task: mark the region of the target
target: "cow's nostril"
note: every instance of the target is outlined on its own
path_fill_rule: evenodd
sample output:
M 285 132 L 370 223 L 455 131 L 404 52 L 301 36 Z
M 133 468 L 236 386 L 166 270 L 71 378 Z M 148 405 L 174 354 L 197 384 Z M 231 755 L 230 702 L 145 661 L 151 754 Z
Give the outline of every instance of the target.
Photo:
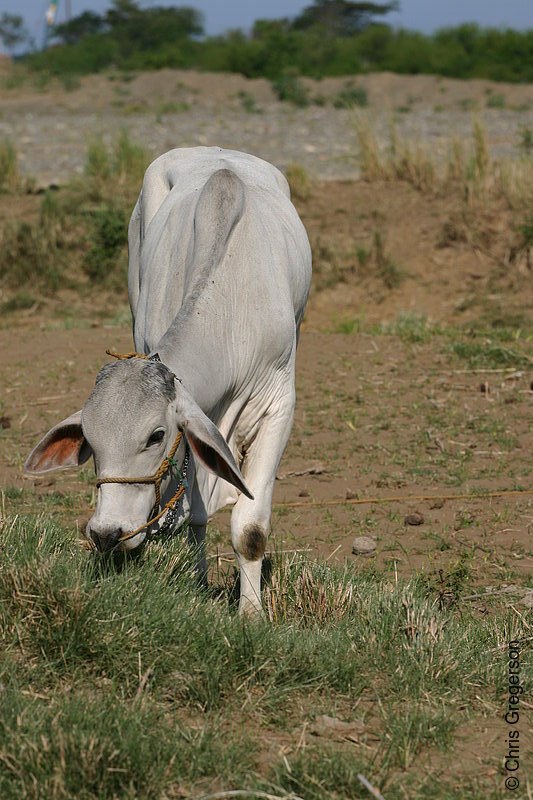
M 99 550 L 106 551 L 113 549 L 117 544 L 123 533 L 122 528 L 104 529 L 95 529 L 88 525 L 89 536 L 96 545 Z

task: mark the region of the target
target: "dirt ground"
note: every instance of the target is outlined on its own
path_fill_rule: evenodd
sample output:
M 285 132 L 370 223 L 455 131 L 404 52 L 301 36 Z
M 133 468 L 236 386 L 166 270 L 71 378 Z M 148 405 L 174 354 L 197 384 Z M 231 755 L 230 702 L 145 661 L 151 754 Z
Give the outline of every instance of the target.
M 506 247 L 497 237 L 506 220 L 494 209 L 487 209 L 486 231 L 493 250 L 474 249 L 466 243 L 442 248 L 440 240 L 444 219 L 455 211 L 449 197 L 422 195 L 407 184 L 330 183 L 315 184 L 307 201 L 296 201 L 315 248 L 315 280 L 302 333 L 297 366 L 298 401 L 293 435 L 281 466 L 274 499 L 272 549 L 305 549 L 315 556 L 339 562 L 352 558 L 353 537 L 369 534 L 378 543 L 376 560 L 360 559 L 362 570 L 378 565 L 407 576 L 420 569 L 445 585 L 447 576 L 467 564 L 471 583 L 494 586 L 527 585 L 532 563 L 530 528 L 533 518 L 533 494 L 463 497 L 457 495 L 532 488 L 531 479 L 533 355 L 529 339 L 508 346 L 510 364 L 474 368 L 456 351 L 464 326 L 503 312 L 508 323 L 529 315 L 533 300 L 529 276 L 514 265 L 503 276 L 494 263 Z M 2 321 L 0 467 L 6 509 L 55 512 L 81 530 L 89 516 L 94 492 L 90 468 L 28 480 L 21 469 L 28 451 L 48 428 L 83 405 L 108 348 L 126 352 L 132 346 L 126 291 L 117 294 L 61 293 L 25 311 L 5 315 Z M 376 224 L 404 277 L 396 288 L 388 288 L 375 270 L 356 261 L 357 246 L 371 250 Z M 223 510 L 211 521 L 210 552 L 219 554 L 219 563 L 233 564 L 228 532 L 229 514 Z M 421 524 L 405 524 L 407 514 L 420 513 Z M 332 279 L 331 265 L 338 259 L 338 269 Z

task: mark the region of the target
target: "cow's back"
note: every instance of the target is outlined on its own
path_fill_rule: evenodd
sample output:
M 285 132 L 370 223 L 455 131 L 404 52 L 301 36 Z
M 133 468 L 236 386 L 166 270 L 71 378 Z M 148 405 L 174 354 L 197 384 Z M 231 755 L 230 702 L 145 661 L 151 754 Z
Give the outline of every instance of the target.
M 173 150 L 154 161 L 147 171 L 140 196 L 129 225 L 130 263 L 129 286 L 136 346 L 153 348 L 174 322 L 186 314 L 191 295 L 200 293 L 198 313 L 220 323 L 222 331 L 234 325 L 234 337 L 245 331 L 248 338 L 265 337 L 265 323 L 281 337 L 298 327 L 306 301 L 310 276 L 310 249 L 304 228 L 290 200 L 287 181 L 275 167 L 253 156 L 228 150 L 200 147 Z M 200 279 L 206 267 L 209 233 L 214 225 L 225 226 L 229 230 L 216 267 L 202 285 Z M 226 208 L 217 208 L 225 192 L 230 195 Z M 242 209 L 238 201 L 239 185 L 243 193 Z M 236 220 L 219 220 L 233 213 Z M 203 247 L 200 233 L 208 241 Z M 213 231 L 213 247 L 218 245 Z

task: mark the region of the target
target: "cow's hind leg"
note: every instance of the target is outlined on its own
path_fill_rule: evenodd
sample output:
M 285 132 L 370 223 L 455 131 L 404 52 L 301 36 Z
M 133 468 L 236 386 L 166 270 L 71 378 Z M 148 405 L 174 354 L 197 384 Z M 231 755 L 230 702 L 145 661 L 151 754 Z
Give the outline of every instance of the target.
M 239 613 L 250 615 L 261 611 L 261 566 L 266 547 L 270 524 L 271 504 L 276 473 L 292 427 L 294 400 L 293 396 L 282 411 L 278 410 L 275 414 L 265 416 L 256 437 L 246 453 L 242 469 L 243 476 L 254 497 L 253 501 L 241 494 L 232 512 L 231 523 L 231 532 L 232 544 L 238 560 L 240 569 L 240 594 Z

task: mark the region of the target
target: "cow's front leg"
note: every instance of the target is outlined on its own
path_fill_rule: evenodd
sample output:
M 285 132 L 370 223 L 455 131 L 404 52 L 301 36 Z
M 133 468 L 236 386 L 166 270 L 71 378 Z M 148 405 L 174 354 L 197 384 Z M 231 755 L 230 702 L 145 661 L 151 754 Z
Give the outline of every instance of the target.
M 188 543 L 194 549 L 196 557 L 196 576 L 199 585 L 205 588 L 207 587 L 207 569 L 206 546 L 206 523 L 200 524 L 194 524 L 190 522 L 188 526 Z
M 261 597 L 261 569 L 269 532 L 272 497 L 276 473 L 292 427 L 294 400 L 290 398 L 287 402 L 285 409 L 277 412 L 276 416 L 268 416 L 264 418 L 258 433 L 245 457 L 242 472 L 247 485 L 255 497 L 253 501 L 241 494 L 233 510 L 231 520 L 231 532 L 232 544 L 237 557 L 240 569 L 240 593 L 239 614 L 252 615 L 262 612 Z
M 199 585 L 207 588 L 208 581 L 207 576 L 206 539 L 207 511 L 199 489 L 198 483 L 195 476 L 191 497 L 191 501 L 190 516 L 188 526 L 188 543 L 194 549 L 196 558 L 196 574 Z

